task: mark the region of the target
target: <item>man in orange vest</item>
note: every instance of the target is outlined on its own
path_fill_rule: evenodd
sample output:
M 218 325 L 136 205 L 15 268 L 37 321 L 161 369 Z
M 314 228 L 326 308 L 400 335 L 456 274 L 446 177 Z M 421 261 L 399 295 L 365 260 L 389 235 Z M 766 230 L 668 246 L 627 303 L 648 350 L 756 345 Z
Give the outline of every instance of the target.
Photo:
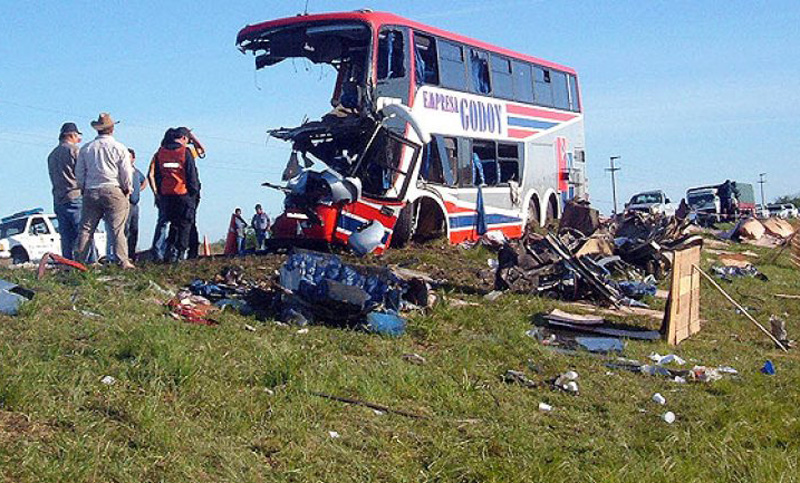
M 167 240 L 166 261 L 174 263 L 183 258 L 188 247 L 190 232 L 195 221 L 196 201 L 199 197 L 200 185 L 194 157 L 191 150 L 186 146 L 190 139 L 188 129 L 178 128 L 168 132 L 168 138 L 155 155 L 155 180 L 161 205 L 170 224 L 169 234 Z

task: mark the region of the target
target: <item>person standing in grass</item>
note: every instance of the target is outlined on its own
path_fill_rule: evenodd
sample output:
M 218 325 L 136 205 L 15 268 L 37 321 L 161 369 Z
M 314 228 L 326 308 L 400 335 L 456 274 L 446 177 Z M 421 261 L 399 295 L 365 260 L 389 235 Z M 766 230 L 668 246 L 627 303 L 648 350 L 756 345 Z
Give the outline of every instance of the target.
M 128 254 L 131 259 L 135 258 L 139 229 L 139 208 L 138 204 L 140 200 L 141 192 L 147 188 L 147 181 L 143 173 L 135 167 L 136 154 L 134 150 L 130 148 L 128 150 L 130 155 L 132 171 L 132 190 L 129 197 L 130 207 L 125 230 L 128 243 Z
M 59 137 L 59 145 L 48 155 L 48 169 L 52 187 L 54 211 L 58 220 L 61 244 L 61 253 L 64 258 L 73 259 L 73 252 L 80 227 L 80 220 L 82 209 L 82 195 L 75 176 L 75 168 L 79 150 L 79 144 L 82 138 L 82 134 L 74 122 L 67 122 L 62 125 Z
M 115 254 L 122 268 L 129 269 L 135 268 L 128 258 L 128 250 L 125 229 L 129 208 L 129 201 L 128 197 L 132 190 L 132 169 L 127 148 L 113 137 L 114 130 L 116 123 L 108 113 L 101 113 L 96 121 L 91 122 L 92 127 L 98 132 L 98 136 L 80 149 L 76 162 L 75 173 L 76 179 L 83 195 L 81 226 L 77 244 L 78 259 L 84 262 L 88 260 L 92 246 L 91 242 L 100 219 L 108 219 L 112 229 L 108 235 L 112 237 Z
M 233 232 L 236 238 L 236 250 L 238 254 L 243 254 L 245 250 L 246 236 L 246 229 L 248 225 L 241 214 L 242 212 L 240 207 L 236 207 L 232 217 L 230 230 Z
M 255 213 L 251 221 L 251 225 L 255 232 L 256 244 L 255 250 L 261 250 L 265 248 L 265 242 L 271 226 L 271 221 L 268 215 L 263 210 L 261 205 L 257 204 L 255 207 Z

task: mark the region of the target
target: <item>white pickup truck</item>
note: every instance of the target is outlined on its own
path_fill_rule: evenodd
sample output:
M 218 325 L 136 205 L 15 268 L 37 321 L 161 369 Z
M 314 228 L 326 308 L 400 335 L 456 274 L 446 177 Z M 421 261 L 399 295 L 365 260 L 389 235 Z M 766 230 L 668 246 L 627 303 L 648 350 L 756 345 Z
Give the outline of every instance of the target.
M 653 191 L 643 192 L 635 194 L 625 206 L 625 211 L 637 211 L 654 214 L 658 213 L 669 216 L 674 216 L 677 208 L 670 200 L 663 191 Z
M 32 210 L 20 212 L 0 220 L 0 259 L 10 259 L 13 264 L 38 261 L 48 252 L 61 254 L 61 241 L 58 229 L 58 221 L 56 215 L 46 213 L 40 208 Z M 95 234 L 94 239 L 99 258 L 105 256 L 106 246 L 106 234 L 101 231 L 101 224 Z

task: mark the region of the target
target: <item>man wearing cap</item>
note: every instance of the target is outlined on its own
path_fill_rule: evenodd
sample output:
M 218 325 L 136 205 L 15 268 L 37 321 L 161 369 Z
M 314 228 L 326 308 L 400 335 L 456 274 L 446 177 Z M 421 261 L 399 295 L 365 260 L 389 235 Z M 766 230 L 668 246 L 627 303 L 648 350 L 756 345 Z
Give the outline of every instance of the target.
M 62 125 L 59 137 L 59 145 L 48 155 L 48 169 L 52 187 L 54 209 L 58 222 L 61 241 L 61 253 L 65 258 L 73 259 L 73 252 L 79 232 L 82 207 L 82 198 L 75 174 L 75 167 L 82 135 L 74 122 L 67 122 Z
M 111 235 L 116 257 L 123 268 L 134 268 L 128 257 L 128 250 L 125 229 L 129 208 L 129 195 L 132 191 L 132 166 L 127 148 L 113 137 L 115 123 L 108 113 L 101 113 L 96 121 L 91 122 L 92 127 L 98 132 L 98 136 L 80 149 L 77 159 L 75 172 L 77 181 L 83 195 L 83 206 L 80 231 L 77 249 L 79 260 L 86 261 L 91 247 L 90 242 L 101 219 L 108 221 L 111 226 Z
M 173 263 L 183 259 L 189 244 L 191 228 L 195 221 L 196 200 L 199 195 L 200 186 L 194 156 L 187 146 L 189 139 L 188 130 L 179 128 L 167 131 L 165 143 L 161 146 L 154 157 L 155 162 L 154 175 L 160 207 L 164 212 L 170 225 L 167 241 L 166 261 Z

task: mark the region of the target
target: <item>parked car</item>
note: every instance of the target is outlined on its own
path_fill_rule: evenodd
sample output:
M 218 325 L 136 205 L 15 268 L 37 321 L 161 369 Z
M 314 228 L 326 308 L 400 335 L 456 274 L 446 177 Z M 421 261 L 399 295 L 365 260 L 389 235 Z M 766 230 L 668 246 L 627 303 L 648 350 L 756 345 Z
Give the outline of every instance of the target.
M 776 203 L 774 204 L 768 204 L 767 207 L 770 216 L 778 217 L 783 219 L 794 218 L 798 218 L 798 209 L 793 204 L 789 203 L 785 203 L 781 204 Z
M 675 215 L 676 207 L 670 200 L 662 190 L 644 192 L 635 194 L 625 206 L 625 211 L 638 211 L 650 213 L 659 213 L 670 216 Z
M 773 216 L 770 211 L 769 207 L 765 207 L 760 204 L 756 204 L 754 211 L 754 217 L 761 219 L 765 219 Z
M 729 180 L 721 184 L 701 186 L 688 189 L 686 193 L 686 201 L 693 214 L 701 221 L 717 222 L 724 219 L 731 220 L 737 217 L 756 214 L 756 206 L 752 184 Z
M 10 259 L 14 264 L 39 261 L 47 252 L 61 253 L 60 237 L 57 217 L 53 214 L 44 213 L 42 208 L 15 213 L 0 220 L 0 259 Z M 95 246 L 99 257 L 105 256 L 106 246 L 106 235 L 99 226 L 94 238 Z

